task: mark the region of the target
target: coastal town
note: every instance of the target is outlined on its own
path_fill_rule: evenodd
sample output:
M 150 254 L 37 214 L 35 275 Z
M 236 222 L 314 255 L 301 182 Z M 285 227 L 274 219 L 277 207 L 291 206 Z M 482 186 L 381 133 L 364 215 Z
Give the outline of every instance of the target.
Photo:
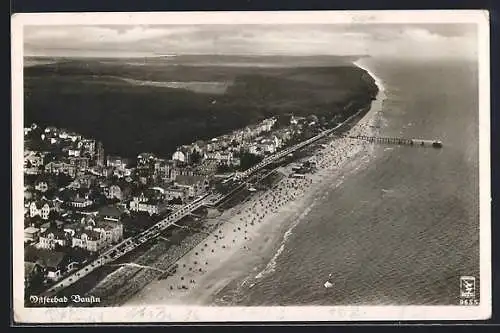
M 10 323 L 14 326 L 53 325 L 170 325 L 218 323 L 237 327 L 238 323 L 365 322 L 468 321 L 491 319 L 490 192 L 488 166 L 489 88 L 489 10 L 376 12 L 365 11 L 249 12 L 147 12 L 135 13 L 17 13 L 12 16 L 11 53 L 11 283 Z
M 208 193 L 229 190 L 224 188 L 225 180 L 256 165 L 266 157 L 313 136 L 334 124 L 338 119 L 334 118 L 328 122 L 313 115 L 306 117 L 289 116 L 264 119 L 257 123 L 208 140 L 200 140 L 178 147 L 169 158 L 163 158 L 147 152 L 138 154 L 135 159 L 125 158 L 106 152 L 102 143 L 96 140 L 68 130 L 51 126 L 41 127 L 36 124 L 24 128 L 25 145 L 24 156 L 24 199 L 25 295 L 42 292 L 87 264 L 124 239 L 138 234 L 150 227 L 175 210 Z

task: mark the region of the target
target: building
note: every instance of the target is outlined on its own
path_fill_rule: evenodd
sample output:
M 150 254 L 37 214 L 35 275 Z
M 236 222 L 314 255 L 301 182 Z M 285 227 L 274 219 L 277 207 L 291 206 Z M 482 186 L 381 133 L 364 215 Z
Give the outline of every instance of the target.
M 106 167 L 102 169 L 101 174 L 103 177 L 107 178 L 111 177 L 114 173 L 115 168 L 113 167 Z
M 99 141 L 97 144 L 96 149 L 95 162 L 96 166 L 101 167 L 101 168 L 105 166 L 105 154 L 102 142 Z
M 261 145 L 259 144 L 253 144 L 249 146 L 248 151 L 249 153 L 260 156 L 265 154 L 265 153 Z
M 52 174 L 58 175 L 59 174 L 65 174 L 71 177 L 71 178 L 75 178 L 76 174 L 76 170 L 75 166 L 69 163 L 67 163 L 63 161 L 54 161 L 47 163 L 45 166 L 45 172 Z
M 77 147 L 90 154 L 92 157 L 95 156 L 96 150 L 96 141 L 93 139 L 83 139 L 79 141 L 78 140 Z
M 196 167 L 195 174 L 207 176 L 214 175 L 217 171 L 218 166 L 218 162 L 214 160 L 204 160 L 201 164 Z M 233 165 L 234 163 L 235 157 L 234 159 L 233 157 Z
M 224 151 L 223 152 L 219 151 L 214 151 L 216 152 L 209 153 L 206 155 L 206 159 L 211 160 L 215 160 L 219 164 L 230 165 L 232 164 L 233 154 L 232 152 Z
M 24 156 L 24 167 L 27 168 L 36 167 L 34 168 L 39 167 L 44 165 L 44 161 L 47 154 L 46 152 L 25 151 Z
M 202 156 L 203 156 L 205 152 L 207 147 L 206 143 L 202 140 L 199 140 L 191 144 L 190 148 L 192 152 L 196 151 L 198 153 Z
M 178 175 L 175 180 L 175 185 L 180 188 L 185 188 L 187 191 L 187 196 L 191 198 L 199 195 L 207 190 L 209 185 L 207 177 L 191 175 L 193 176 L 183 175 Z
M 43 193 L 47 192 L 49 189 L 49 185 L 47 181 L 43 181 L 43 180 L 41 181 L 36 181 L 35 184 L 35 190 L 36 190 Z
M 45 193 L 50 190 L 56 189 L 57 185 L 53 178 L 46 175 L 42 175 L 38 177 L 34 184 L 35 191 L 36 190 L 42 193 Z
M 134 175 L 138 181 L 144 185 L 150 184 L 155 182 L 155 180 L 154 169 L 146 166 L 142 166 L 141 168 L 137 168 L 134 173 Z
M 217 141 L 217 138 L 213 138 L 213 139 L 206 143 L 205 153 L 207 153 L 212 152 L 218 149 L 219 149 L 219 145 Z
M 90 229 L 80 229 L 75 232 L 72 238 L 72 247 L 79 247 L 84 249 L 90 252 L 97 252 L 101 250 L 106 247 L 106 243 L 104 238 L 101 232 Z
M 115 199 L 122 200 L 123 198 L 123 192 L 120 186 L 116 184 L 113 184 L 106 189 L 108 189 L 107 194 L 105 190 L 105 194 L 108 199 Z
M 34 201 L 29 204 L 29 216 L 32 218 L 36 216 L 40 216 L 42 219 L 47 220 L 49 217 L 51 212 L 55 210 L 54 204 L 51 201 L 42 199 L 43 200 L 38 200 Z
M 60 194 L 60 199 L 68 205 L 68 206 L 81 209 L 91 207 L 94 201 L 91 199 L 91 193 L 89 188 L 80 188 L 76 190 L 67 188 L 63 190 Z
M 141 168 L 142 167 L 148 167 L 155 163 L 156 158 L 154 154 L 152 153 L 142 153 L 137 156 L 137 167 Z
M 82 136 L 81 135 L 74 132 L 68 132 L 67 134 L 67 138 L 71 140 L 73 142 L 75 142 L 82 139 Z
M 106 166 L 109 167 L 121 169 L 123 169 L 126 167 L 127 163 L 126 159 L 124 159 L 118 156 L 114 156 L 108 155 L 106 159 Z
M 58 135 L 59 130 L 57 130 L 59 129 L 53 126 L 47 126 L 44 130 L 45 133 L 47 134 L 54 135 Z
M 174 200 L 179 200 L 183 202 L 185 201 L 188 196 L 188 194 L 186 188 L 176 186 L 172 186 L 164 189 L 165 200 L 169 201 Z
M 40 233 L 42 233 L 50 228 L 55 225 L 56 228 L 62 228 L 65 226 L 65 222 L 58 220 L 54 220 L 56 221 L 46 222 L 44 223 L 39 225 L 40 231 Z
M 170 169 L 169 180 L 173 181 L 181 172 L 182 170 L 183 169 L 177 166 L 175 166 Z
M 180 161 L 186 163 L 188 163 L 189 159 L 189 154 L 187 151 L 178 149 L 180 150 L 175 151 L 172 156 L 172 160 L 176 161 Z
M 35 227 L 28 227 L 24 229 L 24 242 L 27 243 L 38 242 L 40 231 L 40 229 Z
M 80 157 L 82 154 L 81 149 L 75 145 L 73 145 L 65 149 L 62 150 L 67 150 L 68 157 Z
M 76 157 L 69 157 L 68 159 L 70 164 L 74 166 L 77 170 L 85 170 L 89 169 L 90 163 L 90 159 L 87 157 L 83 157 L 80 156 Z
M 288 141 L 292 138 L 292 135 L 291 130 L 287 129 L 284 129 L 276 131 L 275 130 L 274 135 L 281 141 L 281 145 Z
M 64 229 L 55 226 L 51 226 L 40 233 L 38 247 L 42 249 L 53 249 L 57 246 L 63 247 L 71 245 L 71 235 L 67 233 Z
M 100 232 L 103 239 L 106 247 L 120 242 L 123 238 L 123 224 L 118 221 L 114 221 L 104 218 L 106 219 L 99 219 L 92 227 L 95 232 Z
M 135 196 L 129 204 L 129 207 L 131 211 L 140 212 L 145 212 L 149 214 L 149 215 L 158 214 L 162 211 L 162 206 L 164 206 L 164 202 L 160 200 L 154 199 L 149 199 L 145 201 L 141 201 L 136 197 Z
M 129 169 L 125 168 L 121 169 L 115 168 L 117 169 L 114 169 L 112 174 L 118 178 L 120 179 L 123 178 L 130 176 L 132 173 L 132 169 Z
M 83 209 L 92 206 L 93 202 L 88 196 L 82 196 L 78 195 L 75 197 L 70 201 L 68 203 L 71 207 Z
M 96 185 L 97 183 L 97 177 L 94 175 L 90 174 L 86 174 L 78 177 L 70 184 L 68 186 L 69 188 L 76 189 L 89 189 Z
M 129 204 L 130 211 L 141 212 L 146 212 L 151 215 L 155 214 L 159 214 L 163 212 L 167 209 L 165 190 L 165 187 L 157 186 L 146 189 L 135 194 Z
M 270 154 L 274 154 L 277 150 L 277 146 L 275 141 L 273 139 L 269 138 L 265 138 L 261 140 L 258 145 L 264 153 Z
M 36 175 L 41 173 L 43 169 L 43 167 L 47 153 L 43 152 L 25 151 L 24 154 L 24 173 L 31 175 Z
M 107 199 L 116 199 L 121 201 L 127 198 L 130 192 L 129 188 L 123 185 L 115 184 L 104 184 L 103 189 L 103 193 Z
M 260 124 L 260 130 L 263 132 L 267 132 L 271 131 L 272 128 L 275 123 L 276 123 L 277 119 L 275 118 L 270 118 L 263 120 Z
M 73 270 L 78 263 L 73 260 L 67 253 L 60 251 L 49 251 L 45 249 L 30 249 L 25 252 L 25 263 L 32 263 L 28 265 L 28 269 L 32 268 L 34 263 L 39 266 L 39 271 L 43 273 L 46 278 L 53 281 L 57 281 L 61 279 L 67 271 Z

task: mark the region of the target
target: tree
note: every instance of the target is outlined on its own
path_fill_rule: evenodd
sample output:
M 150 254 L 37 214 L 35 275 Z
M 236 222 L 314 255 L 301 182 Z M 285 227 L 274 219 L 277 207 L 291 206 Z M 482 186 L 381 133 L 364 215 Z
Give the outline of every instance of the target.
M 120 200 L 118 198 L 114 197 L 110 199 L 108 199 L 106 200 L 107 204 L 111 204 L 112 205 L 120 203 Z
M 168 201 L 169 204 L 182 204 L 182 199 L 180 197 L 176 197 Z
M 202 157 L 200 153 L 196 150 L 194 150 L 191 155 L 191 162 L 194 164 L 198 164 L 201 160 Z
M 312 114 L 306 117 L 306 118 L 308 122 L 313 122 L 318 123 L 318 117 L 314 114 Z
M 263 157 L 247 152 L 243 152 L 240 158 L 240 169 L 242 170 L 246 170 L 257 164 L 262 161 Z
M 72 182 L 72 180 L 70 176 L 66 174 L 60 174 L 55 177 L 55 181 L 58 188 L 66 187 L 68 185 Z
M 231 168 L 226 164 L 219 164 L 217 167 L 217 173 L 226 173 L 231 171 Z
M 48 216 L 50 221 L 54 221 L 59 218 L 60 218 L 60 214 L 57 212 L 53 210 L 49 212 L 49 216 Z

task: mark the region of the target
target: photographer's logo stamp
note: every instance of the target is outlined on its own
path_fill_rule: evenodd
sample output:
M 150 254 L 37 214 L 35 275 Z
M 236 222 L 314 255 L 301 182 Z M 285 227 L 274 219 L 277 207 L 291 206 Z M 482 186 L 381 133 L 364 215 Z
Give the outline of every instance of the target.
M 461 276 L 460 279 L 460 297 L 463 298 L 473 298 L 475 297 L 475 293 L 476 285 L 475 277 L 471 276 Z

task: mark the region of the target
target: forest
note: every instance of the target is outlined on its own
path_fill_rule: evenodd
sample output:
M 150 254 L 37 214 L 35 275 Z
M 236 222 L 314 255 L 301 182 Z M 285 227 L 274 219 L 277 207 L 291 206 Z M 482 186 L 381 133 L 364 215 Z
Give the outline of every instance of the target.
M 288 67 L 216 66 L 185 65 L 179 64 L 173 65 L 159 61 L 138 64 L 119 60 L 76 59 L 24 67 L 24 118 L 26 127 L 34 122 L 42 126 L 54 126 L 68 129 L 102 141 L 107 153 L 120 155 L 124 157 L 134 157 L 139 153 L 145 151 L 156 153 L 160 156 L 168 156 L 180 145 L 211 138 L 245 126 L 271 116 L 291 114 L 299 116 L 314 115 L 332 117 L 340 113 L 353 113 L 357 107 L 367 105 L 377 93 L 377 88 L 372 78 L 363 70 L 353 65 L 342 65 L 326 66 L 323 58 L 321 67 L 307 66 Z M 227 90 L 221 94 L 195 92 L 191 90 L 148 85 L 148 81 L 161 82 L 226 82 Z M 130 79 L 147 82 L 144 84 L 132 84 L 122 79 Z

